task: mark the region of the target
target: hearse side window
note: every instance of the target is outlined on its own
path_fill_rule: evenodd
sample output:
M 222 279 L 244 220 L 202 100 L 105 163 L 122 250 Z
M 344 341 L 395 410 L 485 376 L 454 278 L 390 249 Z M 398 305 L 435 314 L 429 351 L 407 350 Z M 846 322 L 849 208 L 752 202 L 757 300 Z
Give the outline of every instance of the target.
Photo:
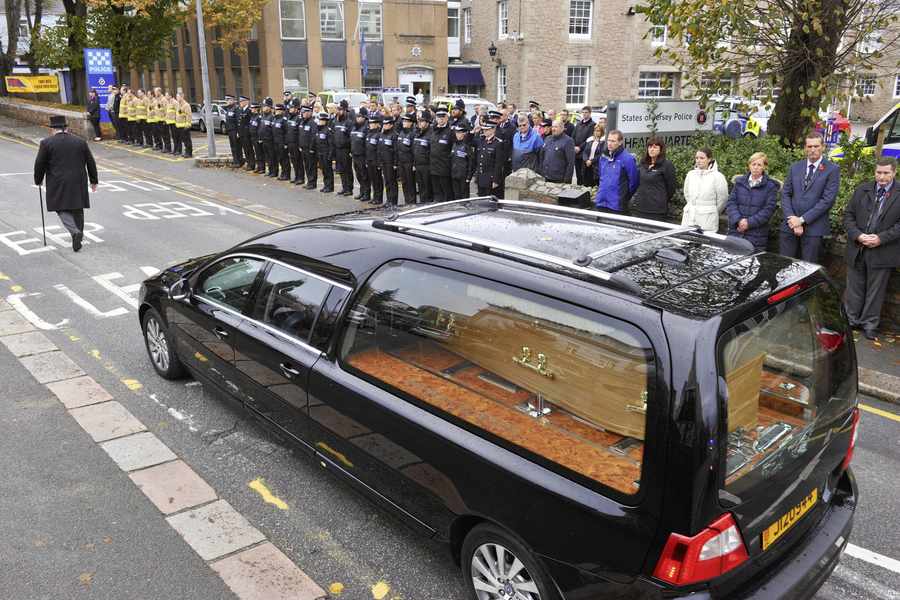
M 418 263 L 395 261 L 383 267 L 373 276 L 348 313 L 349 322 L 341 348 L 342 363 L 354 372 L 414 399 L 432 411 L 445 413 L 535 455 L 630 496 L 639 490 L 649 385 L 654 360 L 650 341 L 636 328 L 590 311 L 490 281 Z
M 271 266 L 260 287 L 251 315 L 255 319 L 303 341 L 308 340 L 322 303 L 327 295 L 331 285 L 322 280 L 300 271 L 276 263 Z
M 256 277 L 263 264 L 262 260 L 249 257 L 228 257 L 214 264 L 203 272 L 196 287 L 196 295 L 230 307 L 239 312 L 243 311 L 246 305 Z
M 739 497 L 779 474 L 809 463 L 811 454 L 817 452 L 828 436 L 822 433 L 838 419 L 846 415 L 853 401 L 855 378 L 851 372 L 850 337 L 841 317 L 839 295 L 822 285 L 779 304 L 735 326 L 719 339 L 719 369 L 724 378 L 727 395 L 727 428 L 728 440 L 726 460 L 725 490 Z

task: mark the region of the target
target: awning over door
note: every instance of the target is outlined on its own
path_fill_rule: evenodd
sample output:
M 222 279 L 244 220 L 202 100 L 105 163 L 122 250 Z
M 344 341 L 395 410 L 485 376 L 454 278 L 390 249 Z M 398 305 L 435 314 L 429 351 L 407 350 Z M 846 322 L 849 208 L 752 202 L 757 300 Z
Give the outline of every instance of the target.
M 448 79 L 449 85 L 456 86 L 484 86 L 485 82 L 481 70 L 480 66 L 471 67 L 448 66 Z

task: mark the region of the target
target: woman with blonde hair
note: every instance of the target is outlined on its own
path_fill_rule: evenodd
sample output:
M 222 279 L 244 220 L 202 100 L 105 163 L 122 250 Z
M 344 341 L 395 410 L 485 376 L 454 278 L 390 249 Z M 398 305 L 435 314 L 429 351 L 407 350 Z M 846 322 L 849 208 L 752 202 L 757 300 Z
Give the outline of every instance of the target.
M 719 172 L 711 150 L 707 148 L 696 150 L 695 157 L 695 168 L 686 175 L 683 188 L 684 197 L 686 202 L 683 210 L 682 225 L 696 225 L 707 231 L 717 232 L 719 224 L 719 215 L 722 211 L 728 198 L 728 187 L 727 182 L 723 174 Z
M 733 187 L 725 208 L 729 226 L 728 235 L 748 239 L 757 251 L 764 251 L 767 244 L 771 218 L 776 208 L 778 192 L 781 186 L 780 182 L 768 176 L 766 170 L 768 163 L 767 156 L 761 152 L 755 152 L 748 161 L 748 174 L 739 176 L 735 178 Z
M 603 155 L 606 136 L 605 127 L 605 123 L 596 123 L 593 129 L 593 133 L 585 142 L 579 159 L 583 161 L 584 168 L 583 173 L 585 186 L 590 187 L 597 185 L 597 169 L 596 165 L 599 158 Z

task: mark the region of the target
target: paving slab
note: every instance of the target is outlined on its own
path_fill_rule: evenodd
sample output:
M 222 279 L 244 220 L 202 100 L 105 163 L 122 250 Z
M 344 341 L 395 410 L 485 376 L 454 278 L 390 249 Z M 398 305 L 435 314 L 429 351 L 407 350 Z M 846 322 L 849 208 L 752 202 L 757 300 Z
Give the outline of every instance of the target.
M 71 409 L 112 400 L 113 396 L 90 376 L 85 376 L 46 384 L 48 389 L 53 392 L 66 408 Z
M 181 460 L 176 460 L 131 473 L 130 478 L 162 513 L 171 514 L 189 508 L 210 502 L 217 499 L 216 491 L 204 481 L 197 473 Z
M 265 540 L 265 536 L 251 525 L 244 517 L 223 500 L 219 500 L 210 504 L 168 517 L 167 520 L 189 545 L 205 560 L 212 560 Z
M 19 358 L 22 364 L 39 383 L 47 383 L 81 376 L 85 374 L 80 367 L 63 353 L 58 350 Z
M 115 401 L 111 401 L 73 409 L 69 412 L 86 432 L 97 442 L 101 442 L 147 430 L 146 427 L 119 403 Z
M 17 312 L 13 310 L 5 310 L 0 313 L 0 336 L 22 333 L 29 331 L 34 331 L 35 327 L 26 319 Z
M 0 298 L 0 311 L 2 311 L 13 310 L 12 306 L 7 303 L 3 298 Z
M 129 436 L 112 440 L 100 445 L 121 469 L 128 472 L 175 460 L 177 456 L 161 441 L 151 432 L 143 432 Z
M 216 562 L 211 565 L 236 595 L 243 600 L 317 600 L 326 596 L 326 592 L 272 544 L 267 542 Z
M 43 353 L 59 349 L 44 334 L 38 331 L 29 332 L 5 336 L 0 337 L 0 343 L 4 344 L 14 356 L 19 357 Z

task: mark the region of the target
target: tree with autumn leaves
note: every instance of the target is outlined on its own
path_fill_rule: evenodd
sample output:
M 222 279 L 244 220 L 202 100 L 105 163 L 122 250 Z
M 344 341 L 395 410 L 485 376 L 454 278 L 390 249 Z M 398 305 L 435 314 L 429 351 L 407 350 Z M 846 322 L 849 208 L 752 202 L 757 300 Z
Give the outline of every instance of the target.
M 653 24 L 666 25 L 673 44 L 658 48 L 657 56 L 668 58 L 681 68 L 684 86 L 696 90 L 703 100 L 717 88 L 717 82 L 737 80 L 741 82 L 739 94 L 772 98 L 772 90 L 779 90 L 772 117 L 768 120 L 768 133 L 780 136 L 785 144 L 796 144 L 818 116 L 819 110 L 849 97 L 861 76 L 880 71 L 893 71 L 900 63 L 888 51 L 900 42 L 900 0 L 643 0 L 637 9 Z
M 142 70 L 167 57 L 173 33 L 184 24 L 193 24 L 194 2 L 183 0 L 62 0 L 67 14 L 56 26 L 45 27 L 33 50 L 36 61 L 44 66 L 56 68 L 70 68 L 73 72 L 73 95 L 81 102 L 86 96 L 84 85 L 83 48 L 88 47 L 110 48 L 120 76 L 131 69 Z M 216 30 L 215 44 L 241 52 L 253 26 L 261 19 L 262 10 L 268 0 L 203 0 L 204 19 L 207 30 Z

